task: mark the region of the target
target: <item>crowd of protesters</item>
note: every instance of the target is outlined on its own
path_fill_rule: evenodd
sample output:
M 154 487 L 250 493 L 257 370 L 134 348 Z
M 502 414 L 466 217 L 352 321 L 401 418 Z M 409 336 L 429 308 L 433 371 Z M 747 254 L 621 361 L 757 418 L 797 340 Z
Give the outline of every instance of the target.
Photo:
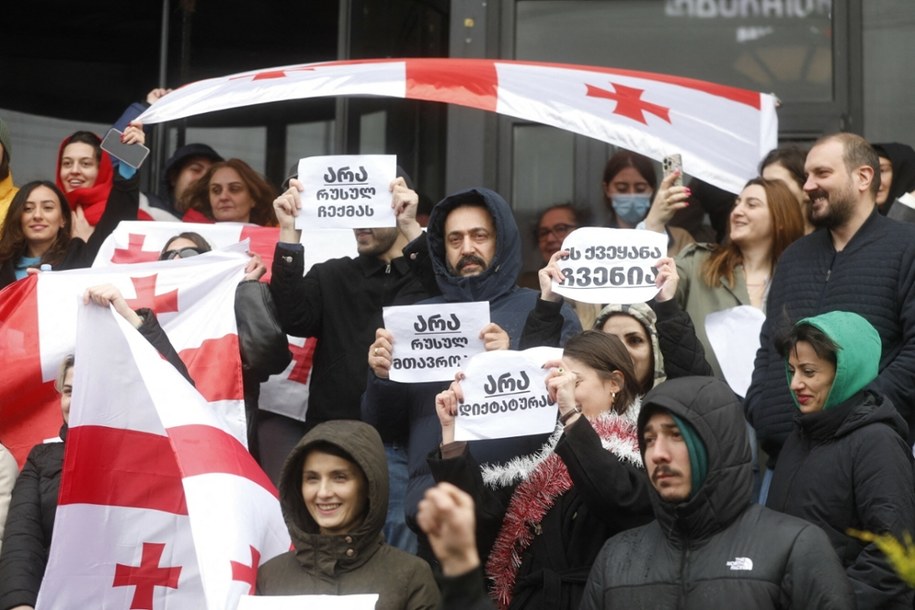
M 258 257 L 253 257 L 236 294 L 249 449 L 276 483 L 295 550 L 260 564 L 256 590 L 263 595 L 378 593 L 378 608 L 913 608 L 913 591 L 880 549 L 851 530 L 904 539 L 915 530 L 915 225 L 904 222 L 915 207 L 915 150 L 899 144 L 872 145 L 856 134 L 826 134 L 806 150 L 790 147 L 772 151 L 738 194 L 723 194 L 696 180 L 682 187 L 679 170 L 658 180 L 653 160 L 624 149 L 610 157 L 602 177 L 608 220 L 596 223 L 574 203 L 559 203 L 541 211 L 533 232 L 543 260 L 538 290 L 520 287 L 522 234 L 509 204 L 496 192 L 471 184 L 434 205 L 424 231 L 417 219 L 420 189 L 402 171 L 390 187 L 396 227 L 354 230 L 357 254 L 304 267 L 308 248 L 294 222 L 302 206 L 303 183 L 293 177 L 280 191 L 242 159 L 225 159 L 208 144 L 189 144 L 176 149 L 163 168 L 162 193 L 141 195 L 136 170 L 106 154 L 97 135 L 81 130 L 61 140 L 55 176 L 15 187 L 10 167 L 14 144 L 7 125 L 0 120 L 0 290 L 44 270 L 89 268 L 104 241 L 124 219 L 248 223 L 277 229 L 271 281 Z M 461 373 L 454 382 L 399 383 L 390 379 L 395 335 L 382 324 L 383 306 L 488 301 L 491 323 L 477 330 L 487 351 L 563 347 L 562 358 L 547 363 L 547 390 L 559 413 L 553 434 L 455 442 L 454 422 L 463 394 Z M 17 475 L 7 451 L 0 445 L 0 610 L 34 608 L 48 556 L 64 456 L 62 442 L 36 445 Z M 645 303 L 580 304 L 555 293 L 565 236 L 585 225 L 666 233 L 668 249 L 656 263 L 658 296 Z M 271 425 L 287 432 L 274 438 L 261 434 L 258 385 L 291 361 L 285 335 L 316 338 L 307 414 L 301 420 L 270 414 Z M 765 315 L 761 333 L 733 331 L 727 341 L 759 347 L 746 387 L 728 386 L 720 343 L 710 338 L 708 317 L 744 305 Z M 149 309 L 133 312 L 116 289 L 87 286 L 86 301 L 112 305 L 190 378 Z M 191 224 L 163 247 L 161 261 L 203 254 L 212 248 Z M 75 362 L 69 358 L 58 377 L 65 441 Z M 126 117 L 123 143 L 144 143 L 143 127 Z M 148 103 L 168 94 L 154 89 Z

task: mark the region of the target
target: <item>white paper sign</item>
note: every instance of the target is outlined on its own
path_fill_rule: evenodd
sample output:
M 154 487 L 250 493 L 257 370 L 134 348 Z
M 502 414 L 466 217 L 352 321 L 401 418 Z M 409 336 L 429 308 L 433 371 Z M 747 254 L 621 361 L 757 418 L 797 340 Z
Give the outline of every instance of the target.
M 379 594 L 357 594 L 340 596 L 326 595 L 258 596 L 243 595 L 240 600 L 237 610 L 300 610 L 304 608 L 311 608 L 325 610 L 375 610 Z
M 749 305 L 745 305 L 710 313 L 705 320 L 705 331 L 726 381 L 735 393 L 745 397 L 751 381 L 756 354 L 760 346 L 759 339 L 761 328 L 766 317 L 761 310 Z
M 549 433 L 555 429 L 558 406 L 549 402 L 545 381 L 549 370 L 543 368 L 544 363 L 562 358 L 562 349 L 541 347 L 523 351 L 502 350 L 480 353 L 470 359 L 464 371 L 466 378 L 460 382 L 465 401 L 458 406 L 458 414 L 455 420 L 455 440 L 462 441 L 504 438 Z
M 353 228 L 396 227 L 396 218 L 391 206 L 390 182 L 396 178 L 396 155 L 339 155 L 309 157 L 300 160 L 298 166 L 298 179 L 303 183 L 302 208 L 296 219 L 296 229 L 317 228 Z
M 390 379 L 401 383 L 416 383 L 432 381 L 451 381 L 458 370 L 463 368 L 470 357 L 484 351 L 484 343 L 480 337 L 480 332 L 490 321 L 489 303 L 484 301 L 467 303 L 448 303 L 429 305 L 396 306 L 383 308 L 384 327 L 391 332 L 394 338 Z
M 618 229 L 584 227 L 574 231 L 565 238 L 562 249 L 571 251 L 559 264 L 566 279 L 562 285 L 554 281 L 552 287 L 554 292 L 577 301 L 600 304 L 609 303 L 627 304 L 648 301 L 659 292 L 655 284 L 657 272 L 653 265 L 667 253 L 668 235 L 646 230 Z

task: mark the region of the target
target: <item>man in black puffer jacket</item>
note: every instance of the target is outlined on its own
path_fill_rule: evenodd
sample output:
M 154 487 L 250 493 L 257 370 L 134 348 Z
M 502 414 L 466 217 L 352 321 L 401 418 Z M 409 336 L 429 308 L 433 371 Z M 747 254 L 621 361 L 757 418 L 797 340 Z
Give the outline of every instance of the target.
M 639 446 L 654 491 L 652 498 L 657 521 L 619 534 L 606 542 L 591 571 L 580 610 L 623 608 L 627 610 L 666 608 L 696 609 L 753 608 L 854 609 L 855 599 L 843 569 L 824 532 L 814 525 L 751 503 L 752 467 L 742 408 L 732 391 L 722 381 L 707 377 L 685 377 L 664 382 L 645 395 L 638 421 Z

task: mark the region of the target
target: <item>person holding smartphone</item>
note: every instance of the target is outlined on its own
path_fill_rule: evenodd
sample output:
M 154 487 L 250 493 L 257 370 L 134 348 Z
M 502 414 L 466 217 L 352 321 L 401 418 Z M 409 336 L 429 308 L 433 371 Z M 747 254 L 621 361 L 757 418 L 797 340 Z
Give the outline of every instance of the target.
M 119 163 L 115 174 L 111 158 L 102 148 L 102 140 L 94 133 L 82 130 L 73 133 L 62 141 L 58 154 L 56 184 L 65 194 L 70 207 L 76 214 L 77 236 L 88 236 L 85 223 L 92 227 L 97 226 L 110 202 L 119 207 L 132 208 L 132 212 L 125 220 L 136 219 L 139 202 L 138 181 L 135 177 L 136 170 L 125 163 Z M 145 144 L 145 135 L 140 124 L 131 124 L 123 133 L 121 140 L 125 145 Z
M 79 131 L 65 139 L 60 150 L 56 184 L 46 180 L 33 181 L 22 186 L 12 201 L 0 233 L 0 288 L 26 276 L 43 265 L 50 265 L 52 269 L 63 270 L 89 267 L 105 239 L 122 220 L 131 220 L 137 217 L 139 201 L 138 178 L 112 178 L 113 171 L 107 153 L 101 150 L 99 138 L 90 132 Z M 127 141 L 144 141 L 143 131 L 137 126 L 131 126 L 125 133 Z M 95 227 L 90 226 L 95 217 Z
M 680 185 L 675 187 L 674 182 L 681 177 L 679 171 L 666 176 L 659 186 L 653 162 L 643 155 L 627 150 L 620 150 L 608 159 L 603 175 L 602 188 L 610 215 L 608 226 L 614 228 L 630 228 L 649 229 L 668 234 L 669 238 L 667 256 L 674 256 L 696 240 L 684 229 L 667 225 L 674 212 L 688 204 L 689 189 Z

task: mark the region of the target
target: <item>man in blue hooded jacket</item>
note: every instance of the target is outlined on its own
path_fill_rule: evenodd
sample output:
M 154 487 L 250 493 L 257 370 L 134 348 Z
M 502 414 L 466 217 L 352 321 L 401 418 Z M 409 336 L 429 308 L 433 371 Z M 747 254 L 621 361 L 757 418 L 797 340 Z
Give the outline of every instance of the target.
M 509 206 L 499 194 L 484 188 L 472 188 L 446 197 L 433 208 L 426 234 L 408 244 L 403 253 L 414 265 L 428 262 L 442 295 L 421 303 L 489 301 L 491 323 L 480 331 L 487 349 L 517 349 L 537 344 L 536 338 L 521 336 L 528 313 L 536 306 L 539 292 L 515 285 L 522 266 L 520 233 Z M 406 444 L 409 476 L 404 504 L 407 521 L 414 530 L 417 506 L 427 488 L 435 484 L 425 459 L 441 442 L 440 426 L 435 410 L 435 395 L 449 386 L 447 382 L 404 384 L 387 380 L 393 337 L 384 329 L 378 329 L 375 341 L 367 352 L 371 370 L 362 402 L 363 419 L 377 427 L 386 443 Z M 540 449 L 545 437 L 533 436 L 471 442 L 471 450 L 481 463 L 497 463 Z M 577 317 L 568 305 L 563 305 L 561 343 L 581 330 Z

